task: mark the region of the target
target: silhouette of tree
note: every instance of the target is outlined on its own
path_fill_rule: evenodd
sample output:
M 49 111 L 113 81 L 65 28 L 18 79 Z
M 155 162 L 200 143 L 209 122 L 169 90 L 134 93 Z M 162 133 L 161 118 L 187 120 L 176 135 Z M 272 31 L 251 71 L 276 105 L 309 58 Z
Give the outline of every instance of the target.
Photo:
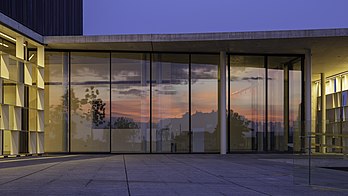
M 138 129 L 139 127 L 133 120 L 125 117 L 118 117 L 114 123 L 113 126 L 114 129 Z
M 251 122 L 244 117 L 237 113 L 232 110 L 230 110 L 230 130 L 231 132 L 230 137 L 230 141 L 233 149 L 240 149 L 245 143 L 245 134 L 251 130 L 249 127 L 249 126 Z
M 88 104 L 90 105 L 90 108 L 86 111 L 88 112 L 83 112 L 83 113 L 82 117 L 86 119 L 88 121 L 92 120 L 93 125 L 92 127 L 96 128 L 105 123 L 105 115 L 106 105 L 101 98 L 98 98 L 99 94 L 99 90 L 94 88 L 94 86 L 90 86 L 92 87 L 86 89 L 85 91 L 86 93 L 84 98 L 80 100 L 80 105 L 82 106 Z

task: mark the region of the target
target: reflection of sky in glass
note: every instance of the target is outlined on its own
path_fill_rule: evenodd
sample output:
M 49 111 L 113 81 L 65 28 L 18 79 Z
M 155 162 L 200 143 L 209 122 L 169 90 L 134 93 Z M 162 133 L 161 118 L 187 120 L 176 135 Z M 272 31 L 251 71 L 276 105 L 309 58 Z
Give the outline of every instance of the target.
M 265 97 L 265 68 L 241 67 L 232 67 L 230 75 L 231 75 L 230 91 L 231 95 L 231 109 L 250 120 L 259 121 L 264 121 Z
M 144 63 L 140 60 L 123 59 L 121 63 L 118 63 L 116 68 L 113 72 L 111 77 L 113 82 L 112 87 L 112 101 L 113 115 L 131 118 L 138 122 L 147 122 L 149 118 L 149 75 L 148 71 L 142 73 L 141 67 Z M 264 92 L 265 88 L 264 73 L 264 68 L 248 67 L 231 67 L 231 105 L 233 110 L 249 119 L 263 121 L 264 117 Z M 161 97 L 160 102 L 155 95 L 152 102 L 160 104 L 153 104 L 153 109 L 158 111 L 154 113 L 153 120 L 156 121 L 160 118 L 181 118 L 188 110 L 187 98 L 188 96 L 188 84 L 181 79 L 183 75 L 188 75 L 188 68 L 184 66 L 178 66 L 170 72 L 164 71 L 163 74 L 168 76 L 171 80 L 172 84 L 165 83 L 160 86 L 153 85 L 153 93 Z M 192 101 L 192 112 L 203 112 L 207 113 L 217 109 L 217 104 L 216 100 L 217 94 L 217 69 L 216 65 L 192 64 L 192 94 L 194 98 Z M 85 88 L 91 86 L 95 83 L 105 82 L 105 84 L 98 84 L 101 93 L 99 97 L 109 104 L 109 86 L 107 85 L 109 81 L 109 64 L 80 64 L 76 63 L 72 65 L 72 85 L 75 85 L 74 92 L 82 99 L 85 94 Z M 290 121 L 297 120 L 298 117 L 299 105 L 301 101 L 301 75 L 300 71 L 290 71 L 289 76 L 291 81 L 290 86 Z M 269 103 L 269 107 L 274 111 L 270 113 L 269 120 L 276 121 L 282 120 L 283 116 L 283 93 L 279 91 Z M 61 66 L 57 60 L 52 60 L 53 64 L 48 61 L 49 66 L 49 81 L 62 81 L 62 73 Z M 278 74 L 281 78 L 274 80 L 277 75 L 273 75 L 269 71 L 269 84 L 271 89 L 280 87 L 283 88 L 279 81 L 283 81 L 282 74 Z M 52 96 L 50 103 L 55 104 L 60 104 L 60 97 L 56 96 Z M 147 82 L 146 86 L 141 86 L 142 74 L 146 74 Z

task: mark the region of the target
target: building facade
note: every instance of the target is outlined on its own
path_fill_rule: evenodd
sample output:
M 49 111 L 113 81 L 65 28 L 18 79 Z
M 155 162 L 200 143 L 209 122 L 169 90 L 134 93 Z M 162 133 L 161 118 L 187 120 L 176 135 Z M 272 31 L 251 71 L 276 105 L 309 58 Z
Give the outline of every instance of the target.
M 85 36 L 43 36 L 12 19 L 0 13 L 1 98 L 0 147 L 1 156 L 50 153 L 202 153 L 264 152 L 297 153 L 307 152 L 344 154 L 347 150 L 346 115 L 348 85 L 347 74 L 348 29 L 221 33 L 137 35 Z

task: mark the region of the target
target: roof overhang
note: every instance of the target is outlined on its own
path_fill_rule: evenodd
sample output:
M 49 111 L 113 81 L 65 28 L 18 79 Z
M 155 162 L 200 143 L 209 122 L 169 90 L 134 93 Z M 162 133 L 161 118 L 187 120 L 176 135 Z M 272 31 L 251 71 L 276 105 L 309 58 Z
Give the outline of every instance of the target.
M 44 42 L 44 40 L 43 36 L 37 33 L 25 26 L 12 19 L 0 12 L 0 31 L 4 33 L 15 37 L 18 36 L 23 36 L 29 38 L 28 42 L 33 45 L 36 46 L 39 44 L 43 44 Z
M 319 73 L 325 73 L 331 75 L 348 70 L 348 29 L 343 29 L 296 30 L 276 31 L 242 32 L 208 33 L 172 34 L 150 34 L 128 35 L 79 36 L 54 36 L 44 37 L 44 43 L 47 44 L 47 48 L 54 49 L 83 50 L 98 50 L 121 51 L 165 52 L 206 52 L 217 53 L 220 51 L 225 51 L 233 53 L 272 54 L 304 54 L 306 49 L 311 49 L 312 53 L 313 73 L 313 80 L 319 79 Z

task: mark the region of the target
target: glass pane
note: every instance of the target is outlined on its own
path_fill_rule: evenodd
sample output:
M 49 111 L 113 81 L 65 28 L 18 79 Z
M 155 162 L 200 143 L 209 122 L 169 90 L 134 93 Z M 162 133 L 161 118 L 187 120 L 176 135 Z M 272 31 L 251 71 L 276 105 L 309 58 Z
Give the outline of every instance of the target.
M 289 126 L 291 113 L 290 114 L 289 97 L 290 99 L 289 90 L 289 69 L 291 69 L 294 63 L 300 61 L 300 58 L 296 57 L 268 57 L 268 133 L 268 150 L 273 151 L 292 151 L 293 146 L 291 137 L 292 133 Z
M 264 56 L 230 56 L 230 108 L 231 106 L 230 115 L 230 151 L 263 151 L 264 147 L 265 137 L 264 127 L 265 121 L 265 79 Z
M 68 98 L 69 100 L 68 91 L 68 68 L 69 59 L 68 53 L 58 52 L 45 52 L 45 75 L 44 73 L 45 80 L 45 90 L 44 94 L 45 98 L 44 102 L 45 106 L 44 116 L 45 126 L 45 152 L 68 152 L 69 133 Z M 36 103 L 37 97 L 36 91 L 34 92 L 30 91 L 30 107 L 36 107 Z M 35 73 L 36 69 L 32 71 Z
M 144 152 L 150 152 L 150 137 L 149 128 L 150 114 L 149 110 L 150 106 L 150 83 L 149 78 L 150 68 L 149 55 L 140 53 L 135 54 L 121 53 L 113 53 L 112 56 L 111 78 L 112 82 L 111 91 L 112 100 L 111 104 L 112 110 L 111 125 L 112 129 L 111 136 L 111 152 L 134 152 L 139 153 Z
M 220 134 L 218 128 L 217 129 L 218 124 L 217 120 L 218 116 L 217 112 L 218 106 L 217 102 L 218 100 L 218 73 L 219 55 L 200 55 L 196 54 L 191 56 L 191 79 L 192 119 L 192 152 L 218 152 L 220 144 Z
M 4 52 L 13 56 L 16 56 L 16 47 L 15 43 L 13 43 L 4 39 L 0 37 L 0 51 Z
M 305 141 L 304 142 L 304 137 L 300 137 L 305 135 L 302 130 L 301 127 L 301 118 L 302 90 L 302 80 L 301 61 L 297 61 L 292 64 L 289 68 L 289 140 L 290 148 L 292 145 L 294 153 L 295 152 L 301 152 L 304 147 Z
M 110 53 L 91 53 L 73 52 L 71 55 L 71 78 L 70 101 L 70 107 L 71 117 L 70 121 L 71 125 L 71 152 L 110 152 L 110 91 Z
M 152 76 L 152 86 L 153 84 L 152 92 L 153 96 L 152 105 L 152 121 L 153 125 L 152 140 L 152 152 L 189 152 L 189 71 L 189 55 L 169 54 L 155 54 L 153 59 Z

